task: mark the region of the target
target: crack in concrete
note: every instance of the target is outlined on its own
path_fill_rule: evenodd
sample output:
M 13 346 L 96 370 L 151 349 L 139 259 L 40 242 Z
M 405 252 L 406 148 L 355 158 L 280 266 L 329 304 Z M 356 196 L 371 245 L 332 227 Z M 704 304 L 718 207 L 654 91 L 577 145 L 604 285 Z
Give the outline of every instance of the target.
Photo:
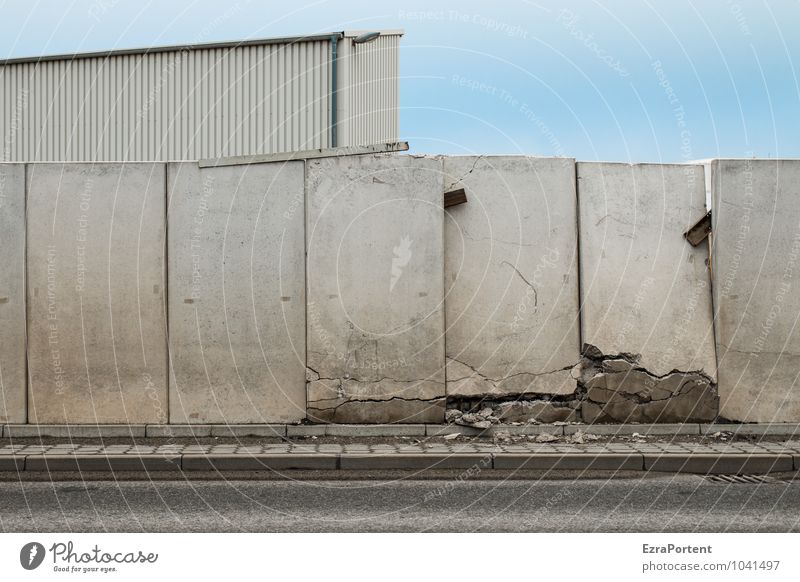
M 445 192 L 449 191 L 452 188 L 457 184 L 462 181 L 475 170 L 477 165 L 480 161 L 486 157 L 485 155 L 479 155 L 475 160 L 472 166 L 469 171 L 468 171 L 459 178 L 453 182 L 445 188 Z
M 580 377 L 576 379 L 576 390 L 572 393 L 549 396 L 535 393 L 507 394 L 494 393 L 448 396 L 446 405 L 451 409 L 474 412 L 490 407 L 497 416 L 490 417 L 497 423 L 497 417 L 508 414 L 523 422 L 540 422 L 542 418 L 577 419 L 586 422 L 599 422 L 612 421 L 619 412 L 618 406 L 627 401 L 626 422 L 651 422 L 654 414 L 665 415 L 671 419 L 677 415 L 686 414 L 688 418 L 713 420 L 718 410 L 718 396 L 714 380 L 701 370 L 689 371 L 676 369 L 661 375 L 652 373 L 641 364 L 641 355 L 632 353 L 604 354 L 596 347 L 588 343 L 583 346 L 580 368 Z M 453 382 L 476 377 L 496 388 L 501 381 L 486 377 L 473 366 L 454 358 L 448 360 L 464 366 L 473 372 L 473 376 L 447 380 Z M 572 370 L 576 366 L 568 366 L 553 371 L 534 374 L 522 372 L 506 378 L 527 374 L 535 376 Z M 607 385 L 605 381 L 596 381 L 605 376 L 614 379 L 614 383 Z M 615 363 L 625 363 L 620 369 L 609 369 L 608 365 Z M 511 409 L 514 403 L 524 404 L 530 408 Z M 598 410 L 586 409 L 587 405 Z M 673 408 L 668 402 L 676 402 Z
M 575 364 L 558 369 L 542 372 L 520 372 L 503 377 L 504 378 L 494 379 L 486 376 L 480 372 L 473 366 L 456 358 L 449 357 L 448 360 L 462 365 L 472 370 L 475 375 L 497 387 L 497 383 L 503 382 L 509 379 L 525 375 L 533 377 L 537 377 L 573 369 Z M 447 382 L 456 382 L 473 378 L 470 376 L 451 379 L 447 377 Z
M 366 398 L 356 398 L 344 400 L 333 406 L 327 406 L 323 407 L 307 405 L 309 410 L 329 411 L 333 410 L 334 416 L 336 411 L 342 406 L 353 403 L 389 403 L 395 401 L 412 402 L 431 403 L 445 400 L 443 396 L 428 398 L 408 398 L 396 396 L 384 399 Z M 323 401 L 309 401 L 314 403 L 325 402 Z
M 534 297 L 534 308 L 538 307 L 538 293 L 536 289 L 518 269 L 514 265 L 504 259 L 500 264 L 505 264 L 511 267 L 530 289 L 532 289 Z
M 641 356 L 642 355 L 628 352 L 623 352 L 616 354 L 604 354 L 595 346 L 591 344 L 585 343 L 582 351 L 584 358 L 589 360 L 594 364 L 598 364 L 601 369 L 603 362 L 623 361 L 631 365 L 631 370 L 622 372 L 606 372 L 600 371 L 597 373 L 616 374 L 627 374 L 631 371 L 636 371 L 641 372 L 653 379 L 658 380 L 663 380 L 675 375 L 693 375 L 700 376 L 710 384 L 715 386 L 714 379 L 703 370 L 680 370 L 675 368 L 664 374 L 655 374 L 640 364 Z

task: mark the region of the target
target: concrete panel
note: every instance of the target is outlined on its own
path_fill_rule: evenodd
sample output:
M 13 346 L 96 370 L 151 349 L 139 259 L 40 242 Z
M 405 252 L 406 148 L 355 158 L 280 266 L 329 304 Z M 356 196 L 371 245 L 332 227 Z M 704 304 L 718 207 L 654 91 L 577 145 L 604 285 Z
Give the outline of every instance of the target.
M 195 163 L 169 164 L 169 248 L 170 418 L 174 423 L 249 423 L 290 422 L 305 418 L 305 308 L 303 162 L 295 162 L 199 169 Z
M 714 293 L 716 314 L 716 336 L 719 364 L 720 416 L 730 420 L 752 422 L 800 422 L 800 324 L 800 294 L 797 290 L 800 274 L 800 161 L 772 160 L 717 160 L 712 163 Z
M 706 212 L 703 166 L 698 165 L 579 163 L 577 167 L 580 226 L 581 282 L 583 305 L 583 339 L 587 346 L 582 381 L 588 393 L 581 409 L 586 422 L 678 422 L 714 419 L 718 406 L 714 384 L 716 373 L 707 242 L 693 248 L 681 235 Z
M 0 423 L 16 423 L 25 422 L 26 416 L 25 293 L 25 166 L 21 164 L 0 164 L 0 250 L 0 318 Z
M 571 158 L 498 157 L 449 157 L 444 160 L 447 189 L 464 187 L 469 202 L 448 208 L 445 218 L 445 253 L 447 381 L 447 397 L 485 397 L 530 394 L 566 395 L 575 392 L 576 382 L 569 370 L 580 361 L 575 164 Z
M 30 378 L 29 393 L 29 421 L 36 423 L 162 423 L 167 421 L 166 342 L 164 299 L 165 168 L 163 164 L 31 164 L 27 170 L 28 193 L 27 210 L 28 325 Z
M 444 377 L 443 186 L 442 165 L 440 159 L 411 156 L 369 155 L 307 161 L 307 187 L 308 377 L 309 418 L 318 421 L 365 423 L 402 422 L 406 423 L 439 422 L 443 421 L 445 388 Z

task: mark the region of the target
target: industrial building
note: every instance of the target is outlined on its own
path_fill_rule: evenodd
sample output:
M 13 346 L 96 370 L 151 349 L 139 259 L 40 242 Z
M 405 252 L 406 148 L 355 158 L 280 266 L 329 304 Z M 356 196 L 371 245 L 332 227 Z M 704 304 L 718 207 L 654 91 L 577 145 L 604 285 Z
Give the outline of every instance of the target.
M 22 58 L 0 61 L 0 134 L 3 138 L 0 162 L 62 161 L 149 161 L 190 160 L 395 142 L 399 133 L 399 44 L 403 30 L 333 32 L 309 36 Z

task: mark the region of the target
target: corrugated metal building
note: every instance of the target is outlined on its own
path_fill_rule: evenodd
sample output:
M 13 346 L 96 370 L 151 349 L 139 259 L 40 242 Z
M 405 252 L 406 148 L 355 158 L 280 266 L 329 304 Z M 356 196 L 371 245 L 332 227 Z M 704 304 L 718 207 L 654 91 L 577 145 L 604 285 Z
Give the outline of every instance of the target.
M 399 43 L 403 30 L 389 30 L 376 33 L 344 32 L 311 36 L 54 56 L 0 61 L 0 134 L 3 139 L 1 161 L 146 161 L 189 160 L 392 142 L 399 138 Z

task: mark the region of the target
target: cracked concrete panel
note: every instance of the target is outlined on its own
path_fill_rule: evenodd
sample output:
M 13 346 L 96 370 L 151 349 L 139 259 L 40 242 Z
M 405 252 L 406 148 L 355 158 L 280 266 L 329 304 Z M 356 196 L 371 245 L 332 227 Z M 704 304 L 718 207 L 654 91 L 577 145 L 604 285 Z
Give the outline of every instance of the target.
M 715 381 L 716 372 L 707 241 L 694 248 L 684 239 L 683 233 L 706 213 L 704 175 L 701 165 L 594 163 L 577 163 L 581 261 L 581 282 L 583 305 L 583 341 L 594 346 L 603 354 L 637 354 L 638 366 L 659 377 L 673 371 L 700 372 Z
M 26 365 L 25 342 L 26 324 L 25 291 L 25 171 L 24 164 L 0 164 L 0 250 L 0 338 L 0 423 L 26 423 Z
M 169 164 L 169 296 L 171 373 L 170 378 L 170 419 L 176 423 L 239 423 L 290 422 L 305 418 L 305 285 L 304 262 L 304 169 L 301 161 L 201 169 L 194 163 Z
M 29 421 L 35 423 L 167 423 L 167 367 L 164 264 L 165 209 L 165 164 L 142 163 L 60 164 L 28 164 L 27 169 L 27 276 L 29 385 Z
M 640 423 L 701 422 L 714 421 L 719 409 L 719 400 L 715 385 L 709 376 L 701 372 L 672 372 L 659 376 L 652 373 L 640 366 L 638 357 L 627 354 L 603 355 L 593 346 L 586 346 L 580 384 L 583 397 L 581 404 L 581 415 L 584 421 L 590 423 L 610 422 L 617 423 L 635 422 Z
M 713 256 L 717 351 L 719 362 L 720 415 L 726 419 L 748 422 L 798 422 L 800 418 L 800 389 L 797 384 L 800 366 L 800 295 L 797 291 L 800 275 L 800 160 L 716 160 L 711 163 L 711 186 L 713 201 Z
M 445 218 L 445 268 L 447 331 L 447 392 L 449 397 L 498 397 L 529 394 L 565 395 L 575 392 L 576 383 L 569 370 L 580 360 L 575 172 L 574 160 L 565 158 L 545 158 L 497 156 L 481 157 L 444 157 L 446 189 L 465 187 L 468 203 L 448 208 Z
M 306 167 L 307 211 L 307 271 L 308 419 L 323 422 L 442 422 L 444 415 L 443 210 L 443 179 L 440 159 L 388 154 L 309 160 Z

